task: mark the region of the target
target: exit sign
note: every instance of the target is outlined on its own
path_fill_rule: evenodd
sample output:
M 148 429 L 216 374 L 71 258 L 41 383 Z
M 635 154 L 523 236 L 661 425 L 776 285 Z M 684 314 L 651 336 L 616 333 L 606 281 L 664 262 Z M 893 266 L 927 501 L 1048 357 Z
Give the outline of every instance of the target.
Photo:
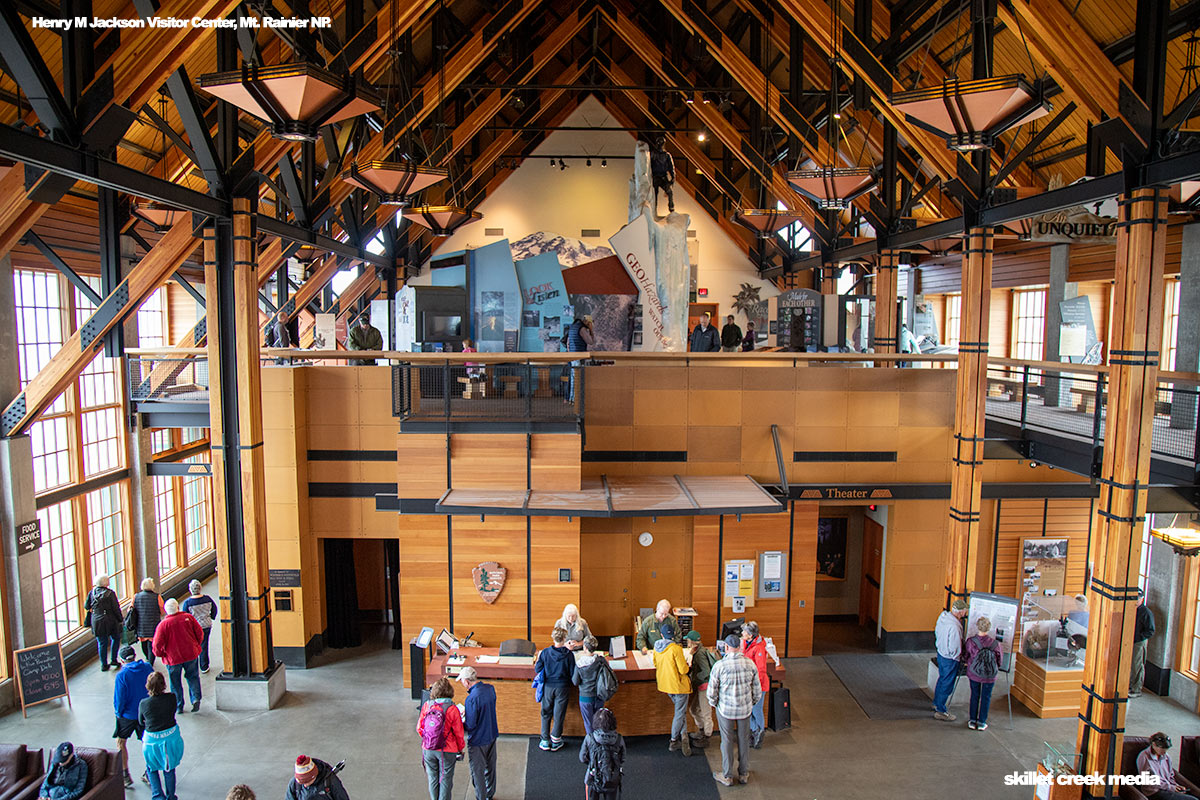
M 697 293 L 698 297 L 708 297 L 708 288 L 698 288 Z

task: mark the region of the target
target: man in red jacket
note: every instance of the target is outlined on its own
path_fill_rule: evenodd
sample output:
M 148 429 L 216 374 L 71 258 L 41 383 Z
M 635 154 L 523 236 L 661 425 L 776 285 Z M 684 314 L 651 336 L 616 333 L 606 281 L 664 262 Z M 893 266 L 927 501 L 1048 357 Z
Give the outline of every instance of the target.
M 153 640 L 153 652 L 167 664 L 171 689 L 177 701 L 177 713 L 184 712 L 184 704 L 181 674 L 187 679 L 188 691 L 192 701 L 192 712 L 199 712 L 201 699 L 201 687 L 199 675 L 199 658 L 202 648 L 203 630 L 191 614 L 181 613 L 178 601 L 173 598 L 166 601 L 164 608 L 166 615 L 156 628 Z

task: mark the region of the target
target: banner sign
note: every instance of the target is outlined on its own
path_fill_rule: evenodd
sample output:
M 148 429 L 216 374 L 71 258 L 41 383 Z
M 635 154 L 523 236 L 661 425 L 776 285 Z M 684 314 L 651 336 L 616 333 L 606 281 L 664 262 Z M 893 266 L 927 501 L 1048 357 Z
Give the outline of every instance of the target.
M 557 352 L 561 350 L 561 339 L 563 328 L 572 322 L 570 303 L 557 254 L 553 252 L 548 252 L 515 262 L 515 266 L 522 299 L 522 313 L 519 346 L 520 352 Z
M 664 308 L 658 293 L 656 282 L 656 266 L 652 247 L 650 223 L 647 215 L 638 217 L 623 227 L 608 240 L 640 292 L 639 299 L 642 311 L 642 340 L 639 348 L 636 341 L 632 349 L 646 351 L 662 351 L 666 349 L 663 315 Z

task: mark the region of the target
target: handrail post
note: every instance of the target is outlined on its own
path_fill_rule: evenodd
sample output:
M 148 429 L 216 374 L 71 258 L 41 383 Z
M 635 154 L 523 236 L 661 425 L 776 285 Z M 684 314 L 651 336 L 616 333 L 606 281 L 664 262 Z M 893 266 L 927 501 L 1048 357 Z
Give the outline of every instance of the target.
M 1097 469 L 1100 465 L 1099 454 L 1102 448 L 1100 433 L 1102 412 L 1104 403 L 1105 387 L 1105 373 L 1097 373 L 1096 380 L 1095 401 L 1093 415 L 1093 451 L 1091 472 L 1093 477 L 1097 477 Z
M 530 359 L 525 362 L 526 375 L 524 383 L 526 394 L 526 408 L 527 410 L 526 419 L 532 422 L 533 416 L 533 399 L 532 376 L 532 364 Z
M 1027 363 L 1023 368 L 1022 397 L 1020 415 L 1020 430 L 1023 438 L 1026 431 L 1026 426 L 1029 391 L 1029 367 Z
M 444 373 L 443 388 L 445 416 L 448 423 L 451 418 L 451 382 L 450 363 L 448 359 L 444 361 Z
M 1196 413 L 1197 400 L 1200 395 L 1200 389 L 1184 389 L 1184 391 L 1194 396 L 1189 404 L 1193 408 L 1194 427 L 1195 433 L 1194 437 L 1193 460 L 1193 468 L 1194 472 L 1193 485 L 1200 485 L 1200 413 Z M 1171 403 L 1173 409 L 1175 405 L 1175 400 L 1174 393 L 1178 390 L 1176 385 L 1172 390 L 1172 394 Z

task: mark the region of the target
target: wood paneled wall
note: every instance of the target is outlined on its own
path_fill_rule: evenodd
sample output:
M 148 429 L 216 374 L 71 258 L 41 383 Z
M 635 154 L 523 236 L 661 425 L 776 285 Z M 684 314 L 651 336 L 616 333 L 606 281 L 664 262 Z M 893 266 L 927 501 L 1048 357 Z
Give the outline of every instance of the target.
M 1076 594 L 1084 591 L 1084 579 L 1087 566 L 1088 539 L 1092 521 L 1092 500 L 1045 499 L 997 500 L 997 514 L 998 518 L 996 552 L 995 593 L 1019 598 L 1018 575 L 1022 568 L 1021 557 L 1022 540 L 1038 538 L 1069 538 L 1065 587 L 1065 594 Z
M 744 515 L 740 522 L 733 516 L 696 518 L 693 536 L 692 563 L 692 605 L 698 613 L 695 624 L 707 643 L 717 635 L 720 622 L 734 616 L 729 609 L 721 607 L 721 574 L 724 562 L 733 559 L 756 559 L 762 551 L 780 550 L 789 554 L 790 620 L 788 610 L 789 598 L 758 598 L 753 608 L 747 608 L 745 616 L 758 622 L 763 635 L 772 637 L 783 656 L 802 657 L 812 655 L 813 629 L 813 614 L 816 580 L 816 534 L 819 506 L 814 502 L 794 502 L 789 512 L 772 515 Z
M 198 308 L 197 302 L 184 288 L 174 281 L 168 281 L 165 285 L 169 330 L 168 335 L 169 344 L 176 344 L 187 334 L 191 332 L 203 310 Z
M 941 500 L 905 501 L 890 504 L 884 558 L 882 627 L 889 632 L 931 630 L 945 598 L 944 583 L 949 501 Z
M 584 475 L 727 475 L 748 474 L 763 482 L 779 481 L 770 426 L 778 424 L 787 475 L 793 483 L 891 483 L 919 474 L 921 481 L 948 482 L 955 372 L 948 370 L 881 370 L 828 367 L 741 367 L 590 367 L 586 405 L 587 451 L 686 451 L 686 460 L 671 462 L 584 462 Z M 896 462 L 792 462 L 793 451 L 897 451 Z

